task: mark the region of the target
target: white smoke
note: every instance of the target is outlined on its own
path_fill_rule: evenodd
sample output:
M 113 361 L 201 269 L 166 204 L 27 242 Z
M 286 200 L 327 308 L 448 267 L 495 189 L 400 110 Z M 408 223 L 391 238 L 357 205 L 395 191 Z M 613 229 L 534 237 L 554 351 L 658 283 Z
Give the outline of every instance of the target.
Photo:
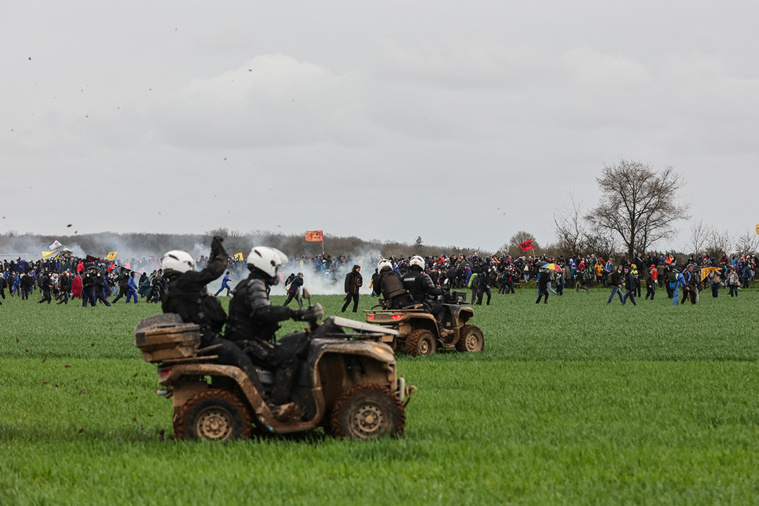
M 381 258 L 379 250 L 371 249 L 346 257 L 345 262 L 335 262 L 337 267 L 334 271 L 316 270 L 312 259 L 298 257 L 289 258 L 288 262 L 279 269 L 281 281 L 271 288 L 271 295 L 286 295 L 286 289 L 283 281 L 291 274 L 303 273 L 304 282 L 303 286 L 312 295 L 343 295 L 345 277 L 352 269 L 354 265 L 360 265 L 363 285 L 359 293 L 368 295 L 371 291 L 369 285 L 377 264 Z M 247 277 L 248 269 L 244 267 L 231 273 L 233 279 L 230 285 L 233 289 L 238 282 Z M 215 293 L 220 289 L 222 282 L 222 277 L 208 285 L 209 292 Z M 226 295 L 226 290 L 219 294 Z
M 304 287 L 313 295 L 344 295 L 344 278 L 352 269 L 354 265 L 360 265 L 363 285 L 359 293 L 368 295 L 371 291 L 370 280 L 382 255 L 377 247 L 361 249 L 357 254 L 346 255 L 338 251 L 328 253 L 334 256 L 345 256 L 344 263 L 338 260 L 332 264 L 336 267 L 329 271 L 315 269 L 312 258 L 285 250 L 289 262 L 280 268 L 281 278 L 286 279 L 291 273 L 296 274 L 302 272 L 304 276 Z M 105 259 L 110 252 L 118 252 L 115 262 L 117 266 L 133 268 L 134 264 L 147 263 L 146 273 L 151 274 L 153 270 L 159 266 L 165 251 L 157 251 L 148 244 L 142 244 L 127 235 L 105 233 L 97 241 L 96 252 L 84 248 L 79 241 L 73 241 L 69 238 L 64 238 L 59 241 L 77 257 L 84 258 L 89 255 Z M 29 261 L 41 260 L 42 251 L 47 251 L 51 241 L 48 237 L 29 235 L 2 235 L 0 239 L 0 259 L 14 260 L 20 257 Z M 185 250 L 197 259 L 203 257 L 207 258 L 210 253 L 210 245 L 196 240 L 192 241 L 183 240 L 180 236 L 174 248 Z M 230 268 L 232 281 L 229 285 L 233 288 L 240 281 L 249 275 L 245 263 L 237 263 L 235 268 Z M 287 295 L 283 281 L 271 288 L 271 295 Z M 222 276 L 208 285 L 209 293 L 216 293 L 222 285 Z M 267 246 L 265 236 L 256 234 L 255 238 L 260 240 L 256 245 Z M 230 256 L 238 253 L 227 249 Z M 225 290 L 219 295 L 227 295 Z

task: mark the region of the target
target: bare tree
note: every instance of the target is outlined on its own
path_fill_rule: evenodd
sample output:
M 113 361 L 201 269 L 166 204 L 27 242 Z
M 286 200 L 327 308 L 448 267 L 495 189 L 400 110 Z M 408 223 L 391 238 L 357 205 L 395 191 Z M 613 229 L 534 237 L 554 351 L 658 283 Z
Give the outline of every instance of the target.
M 755 234 L 750 231 L 738 237 L 735 241 L 735 249 L 737 254 L 755 254 L 759 249 L 759 235 Z
M 598 206 L 590 211 L 586 218 L 601 230 L 609 231 L 621 239 L 630 258 L 637 252 L 643 253 L 658 240 L 669 237 L 675 233 L 674 222 L 687 218 L 688 204 L 677 204 L 677 194 L 683 185 L 683 179 L 670 166 L 660 173 L 655 172 L 651 167 L 640 162 L 621 160 L 617 165 L 605 166 L 602 171 L 602 176 L 596 180 L 602 195 Z
M 519 231 L 511 237 L 506 245 L 502 249 L 506 250 L 510 256 L 515 257 L 526 255 L 533 255 L 539 254 L 539 246 L 535 238 L 531 233 L 524 231 Z M 519 245 L 529 240 L 532 240 L 533 249 L 523 253 Z
M 582 253 L 584 248 L 587 234 L 587 228 L 584 221 L 582 209 L 582 203 L 576 203 L 573 196 L 570 194 L 572 207 L 554 213 L 554 221 L 557 240 L 556 248 L 559 252 L 569 255 Z
M 224 248 L 231 257 L 237 253 L 241 253 L 245 256 L 247 255 L 251 247 L 250 241 L 246 239 L 245 235 L 238 231 L 234 230 L 230 230 L 224 227 L 220 227 L 206 232 L 206 243 L 210 244 L 211 240 L 214 236 L 218 236 L 224 238 Z
M 705 249 L 710 258 L 719 260 L 723 254 L 729 253 L 733 238 L 727 230 L 721 232 L 713 227 L 710 231 L 706 243 L 706 247 Z
M 585 248 L 585 253 L 593 253 L 602 258 L 607 258 L 616 254 L 616 249 L 614 241 L 607 235 L 588 235 L 585 240 L 584 244 Z
M 703 223 L 701 219 L 698 223 L 692 222 L 690 229 L 690 234 L 689 241 L 686 246 L 688 249 L 687 253 L 689 253 L 695 256 L 705 251 L 710 235 L 713 231 Z

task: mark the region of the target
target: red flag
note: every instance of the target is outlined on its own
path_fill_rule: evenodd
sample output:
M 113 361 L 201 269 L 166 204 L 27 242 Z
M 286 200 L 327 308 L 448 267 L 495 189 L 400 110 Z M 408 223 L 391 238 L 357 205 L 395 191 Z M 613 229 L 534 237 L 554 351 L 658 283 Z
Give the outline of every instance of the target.
M 307 231 L 305 235 L 305 241 L 310 242 L 322 242 L 323 240 L 323 231 L 321 230 L 316 230 L 314 231 Z
M 521 250 L 524 252 L 528 251 L 533 249 L 533 245 L 532 240 L 528 240 L 519 244 Z

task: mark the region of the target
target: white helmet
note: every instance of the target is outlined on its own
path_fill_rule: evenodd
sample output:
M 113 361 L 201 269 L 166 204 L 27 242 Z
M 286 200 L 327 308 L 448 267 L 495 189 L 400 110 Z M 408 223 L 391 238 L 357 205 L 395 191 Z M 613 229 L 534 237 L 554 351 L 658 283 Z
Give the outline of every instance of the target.
M 381 272 L 386 269 L 392 269 L 392 262 L 389 260 L 383 259 L 378 263 L 377 270 L 378 273 Z
M 163 257 L 161 267 L 166 276 L 178 275 L 193 270 L 195 263 L 193 257 L 185 251 L 179 250 L 173 250 L 166 253 Z
M 409 262 L 409 267 L 416 266 L 420 267 L 423 271 L 425 267 L 425 261 L 421 256 L 417 255 L 411 258 Z
M 256 270 L 260 271 L 270 278 L 270 284 L 276 284 L 280 280 L 277 276 L 277 271 L 279 267 L 288 261 L 287 256 L 279 250 L 274 248 L 260 246 L 258 247 L 253 247 L 247 258 L 247 263 L 248 267 L 251 271 Z

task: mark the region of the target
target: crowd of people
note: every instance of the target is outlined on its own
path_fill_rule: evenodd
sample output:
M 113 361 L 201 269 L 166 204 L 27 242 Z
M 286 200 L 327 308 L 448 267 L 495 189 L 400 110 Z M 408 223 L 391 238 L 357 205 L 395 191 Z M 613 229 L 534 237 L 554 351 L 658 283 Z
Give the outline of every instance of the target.
M 282 421 L 302 416 L 290 393 L 309 343 L 304 332 L 295 332 L 277 339 L 275 333 L 283 320 L 316 322 L 325 316 L 320 305 L 303 308 L 300 296 L 305 274 L 334 282 L 344 273 L 345 311 L 352 305 L 356 313 L 363 281 L 361 259 L 354 264 L 351 257 L 302 257 L 291 260 L 274 248 L 254 247 L 243 264 L 248 276 L 240 274 L 240 260 L 228 256 L 219 237 L 213 238 L 210 255 L 195 258 L 185 251 L 169 250 L 158 263 L 157 259 L 122 264 L 94 257 L 78 258 L 69 255 L 51 260 L 28 261 L 20 258 L 1 263 L 0 296 L 9 288 L 9 296 L 29 300 L 36 289 L 39 293 L 38 303 L 68 304 L 72 299 L 84 306 L 111 305 L 125 296 L 125 303 L 160 303 L 162 312 L 178 314 L 184 322 L 198 324 L 201 349 L 214 349 L 215 361 L 240 368 L 260 392 L 264 392 L 257 369 L 262 368 L 275 372 L 273 386 L 267 404 L 273 415 Z M 499 294 L 515 293 L 515 288 L 525 282 L 536 281 L 538 292 L 536 303 L 548 303 L 550 292 L 561 297 L 567 285 L 587 292 L 596 284 L 612 289 L 607 303 L 611 303 L 617 294 L 622 304 L 636 301 L 645 285 L 647 299 L 654 299 L 658 287 L 666 289 L 674 304 L 687 301 L 695 304 L 707 282 L 715 298 L 724 284 L 730 287 L 730 296 L 736 296 L 739 283 L 746 289 L 756 273 L 757 256 L 724 256 L 715 261 L 705 254 L 679 263 L 672 255 L 647 254 L 618 260 L 591 255 L 552 258 L 525 256 L 513 258 L 507 255 L 480 256 L 476 253 L 469 255 L 423 257 L 371 259 L 366 263 L 376 266 L 369 285 L 373 296 L 383 297 L 382 306 L 392 309 L 423 307 L 436 318 L 441 338 L 453 332 L 444 322 L 445 300 L 471 290 L 471 304 L 491 304 L 491 287 L 497 287 Z M 288 296 L 282 306 L 270 303 L 270 289 L 283 281 Z M 225 290 L 231 297 L 228 316 L 216 297 Z M 209 293 L 207 285 L 223 276 L 221 287 L 215 294 Z M 289 269 L 300 271 L 283 278 Z M 300 308 L 287 307 L 293 299 Z M 234 278 L 241 280 L 232 286 Z
M 472 304 L 490 304 L 493 289 L 499 294 L 511 294 L 525 281 L 536 282 L 540 298 L 547 304 L 549 294 L 562 295 L 567 288 L 587 291 L 597 285 L 611 289 L 610 302 L 618 295 L 623 304 L 629 300 L 634 304 L 645 288 L 645 300 L 654 299 L 657 289 L 665 289 L 669 298 L 682 294 L 678 300 L 696 302 L 702 290 L 710 290 L 715 298 L 722 287 L 728 288 L 730 296 L 738 296 L 738 287 L 747 288 L 754 279 L 759 260 L 756 255 L 723 255 L 717 260 L 705 254 L 678 261 L 673 255 L 652 253 L 631 258 L 598 257 L 594 254 L 552 257 L 538 256 L 478 255 L 424 256 L 422 269 L 437 287 L 444 289 L 470 289 Z M 54 259 L 32 260 L 19 258 L 0 262 L 0 302 L 7 296 L 28 299 L 37 292 L 36 302 L 66 304 L 75 299 L 84 306 L 102 304 L 107 306 L 124 298 L 127 303 L 158 303 L 163 299 L 167 286 L 158 256 L 112 262 L 89 256 L 81 258 L 68 254 Z M 302 307 L 300 290 L 305 274 L 310 279 L 320 279 L 327 283 L 345 282 L 346 309 L 351 302 L 357 307 L 362 264 L 374 268 L 382 258 L 318 255 L 294 257 L 283 264 L 278 274 L 286 288 L 287 304 L 294 300 Z M 215 294 L 230 294 L 232 281 L 246 277 L 247 263 L 238 257 L 228 259 L 221 288 Z M 401 275 L 410 271 L 412 257 L 392 257 L 386 259 L 394 271 Z M 192 259 L 198 272 L 207 266 L 209 258 L 202 256 Z M 672 271 L 680 275 L 679 286 L 675 287 Z M 379 275 L 375 270 L 373 280 Z
M 663 288 L 677 305 L 679 292 L 683 293 L 682 301 L 697 302 L 701 291 L 708 288 L 714 297 L 718 296 L 720 288 L 727 287 L 731 296 L 737 296 L 738 287 L 747 288 L 754 279 L 759 258 L 755 255 L 722 255 L 717 261 L 706 254 L 678 261 L 674 255 L 651 253 L 630 258 L 623 256 L 616 260 L 610 256 L 605 259 L 592 254 L 583 256 L 573 255 L 568 257 L 524 256 L 513 258 L 507 255 L 480 256 L 476 254 L 452 256 L 444 255 L 424 258 L 423 270 L 431 279 L 435 285 L 444 289 L 471 289 L 471 304 L 491 303 L 491 287 L 497 288 L 497 294 L 511 294 L 522 282 L 536 281 L 538 292 L 536 303 L 548 301 L 549 293 L 561 296 L 567 287 L 587 292 L 596 285 L 611 289 L 609 304 L 617 294 L 624 305 L 629 299 L 636 306 L 635 297 L 641 297 L 642 287 L 646 288 L 645 300 L 654 299 L 657 288 Z M 402 276 L 411 269 L 410 259 L 392 257 L 389 261 L 392 269 Z

